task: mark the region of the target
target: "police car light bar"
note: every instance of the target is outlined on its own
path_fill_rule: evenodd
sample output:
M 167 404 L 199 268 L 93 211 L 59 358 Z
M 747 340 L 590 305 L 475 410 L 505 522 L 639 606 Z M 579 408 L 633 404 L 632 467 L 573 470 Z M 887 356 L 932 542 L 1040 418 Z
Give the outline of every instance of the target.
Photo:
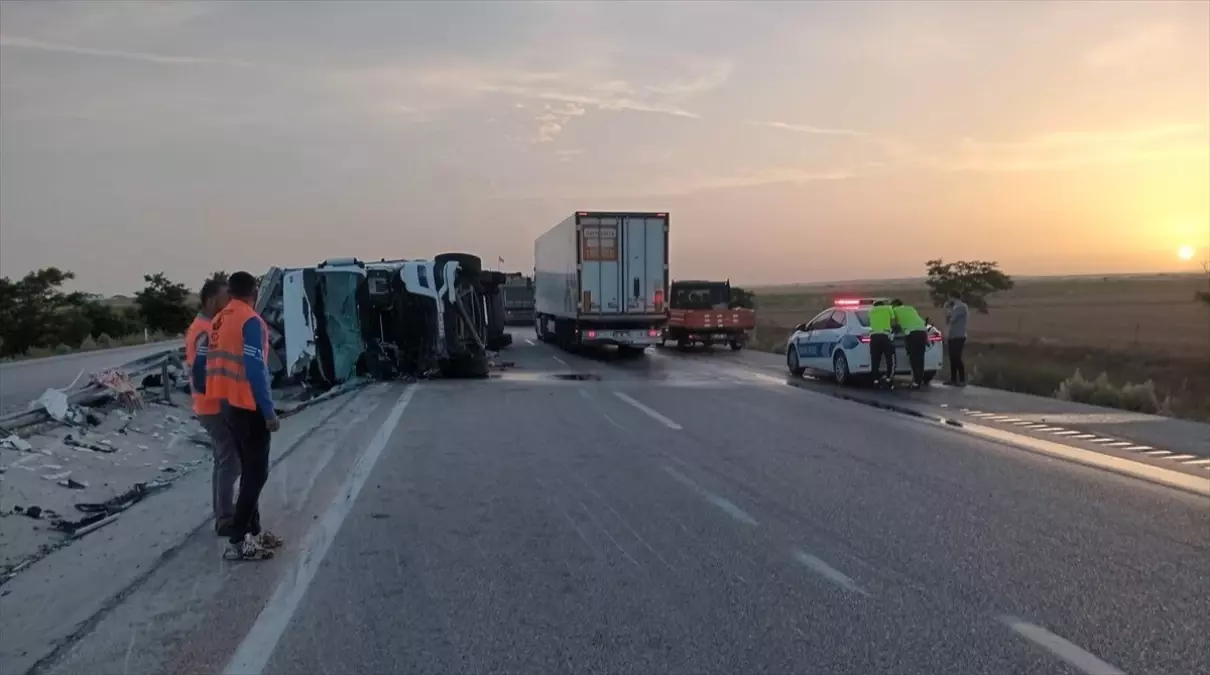
M 838 299 L 834 301 L 834 305 L 839 306 L 857 306 L 861 304 L 861 301 L 858 299 Z

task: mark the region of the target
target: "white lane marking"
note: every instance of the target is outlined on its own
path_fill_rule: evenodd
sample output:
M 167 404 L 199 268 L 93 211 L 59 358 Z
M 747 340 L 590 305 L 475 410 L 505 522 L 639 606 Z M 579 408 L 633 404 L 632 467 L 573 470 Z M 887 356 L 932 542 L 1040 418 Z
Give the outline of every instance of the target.
M 1128 447 L 1127 446 L 1126 450 L 1135 451 L 1142 451 L 1154 449 L 1150 446 L 1142 445 L 1132 445 Z
M 1087 439 L 1092 439 L 1096 438 L 1096 434 L 1081 434 L 1073 436 L 1074 439 L 1078 439 L 1082 440 Z
M 1121 447 L 1130 446 L 1134 444 L 1128 441 L 1116 441 L 1109 444 L 1109 447 Z
M 1065 430 L 1060 431 L 1052 432 L 1054 435 L 1061 436 L 1067 436 L 1076 435 L 1081 433 L 1077 431 Z
M 527 338 L 524 340 L 528 345 L 532 346 L 536 346 L 536 343 L 532 340 Z
M 409 385 L 400 396 L 394 407 L 352 469 L 342 488 L 316 525 L 308 534 L 291 570 L 285 575 L 247 633 L 224 670 L 224 675 L 259 675 L 267 665 L 280 639 L 295 613 L 326 554 L 398 424 L 399 420 L 415 393 L 418 385 Z
M 1159 457 L 1174 454 L 1170 451 L 1164 450 L 1154 450 L 1143 453 L 1149 456 Z
M 552 359 L 553 359 L 559 363 L 566 367 L 570 367 L 568 363 L 558 356 L 556 355 L 552 355 Z
M 1164 459 L 1172 461 L 1178 461 L 1197 458 L 1196 455 L 1183 454 L 1181 455 L 1175 455 L 1168 457 L 1164 457 Z
M 1210 459 L 1197 459 L 1193 461 L 1182 462 L 1184 463 L 1182 464 L 1194 466 L 1206 465 L 1210 465 Z
M 1032 642 L 1078 670 L 1089 675 L 1125 675 L 1122 671 L 1101 660 L 1092 654 L 1063 638 L 1043 628 L 1012 616 L 1001 616 L 1000 621 L 1022 637 Z
M 1022 422 L 1021 418 L 1004 417 L 1006 418 L 1000 418 L 997 420 L 1006 423 L 1013 423 Z
M 616 397 L 629 404 L 671 429 L 676 430 L 681 430 L 682 426 L 647 406 L 624 393 L 614 391 Z
M 1018 426 L 1031 426 L 1035 423 L 1029 421 L 1023 420 L 1020 420 L 1013 422 L 1013 425 Z
M 1061 431 L 1064 429 L 1061 427 L 1054 427 L 1045 425 L 1041 425 L 1040 427 L 1033 429 L 1041 432 L 1050 432 Z
M 691 479 L 668 466 L 663 466 L 664 470 L 677 481 L 688 487 L 738 521 L 751 526 L 757 526 L 758 522 L 752 517 L 730 501 L 707 490 L 699 485 Z
M 1008 416 L 1000 415 L 993 415 L 984 418 L 984 419 L 994 421 L 1004 421 L 1010 419 Z
M 1114 443 L 1117 439 L 1106 437 L 1102 437 L 1098 438 L 1094 438 L 1091 442 L 1097 444 L 1101 444 Z
M 797 561 L 829 581 L 848 591 L 869 597 L 869 593 L 858 585 L 848 576 L 830 566 L 822 560 L 799 550 L 795 550 L 794 555 Z

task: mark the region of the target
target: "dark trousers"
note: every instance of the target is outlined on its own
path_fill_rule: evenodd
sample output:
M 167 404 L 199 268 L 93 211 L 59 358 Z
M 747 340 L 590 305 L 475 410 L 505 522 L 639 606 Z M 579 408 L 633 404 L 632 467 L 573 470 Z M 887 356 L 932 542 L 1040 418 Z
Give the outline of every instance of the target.
M 905 349 L 907 353 L 914 383 L 922 384 L 924 379 L 924 358 L 927 345 L 927 333 L 924 331 L 913 331 L 906 334 L 904 339 L 905 343 Z
M 875 380 L 879 379 L 881 363 L 885 360 L 887 371 L 887 377 L 893 377 L 895 368 L 894 363 L 895 350 L 891 336 L 883 333 L 876 333 L 871 335 L 870 344 L 872 375 Z
M 228 407 L 224 414 L 228 416 L 229 429 L 240 461 L 241 471 L 238 497 L 236 501 L 230 541 L 236 543 L 241 542 L 246 534 L 259 535 L 261 531 L 259 507 L 259 498 L 268 477 L 271 435 L 261 412 L 232 407 Z
M 950 370 L 950 377 L 953 382 L 966 382 L 966 373 L 963 355 L 966 338 L 950 338 L 948 341 L 948 355 Z

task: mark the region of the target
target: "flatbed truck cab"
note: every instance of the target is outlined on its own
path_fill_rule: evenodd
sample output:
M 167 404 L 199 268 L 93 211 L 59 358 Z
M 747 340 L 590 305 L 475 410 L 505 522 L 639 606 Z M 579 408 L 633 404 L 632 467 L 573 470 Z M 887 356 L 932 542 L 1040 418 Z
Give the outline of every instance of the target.
M 668 322 L 663 331 L 661 346 L 672 340 L 680 349 L 696 345 L 711 346 L 717 344 L 728 344 L 735 352 L 745 347 L 749 332 L 755 327 L 755 310 L 733 307 L 730 282 L 688 280 L 673 282 L 670 287 L 668 314 Z

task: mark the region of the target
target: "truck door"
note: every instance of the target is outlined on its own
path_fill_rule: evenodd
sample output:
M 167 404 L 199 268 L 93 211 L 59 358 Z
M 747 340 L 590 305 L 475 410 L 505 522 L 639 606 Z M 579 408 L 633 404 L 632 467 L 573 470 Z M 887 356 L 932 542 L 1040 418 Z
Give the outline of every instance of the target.
M 664 295 L 665 273 L 666 217 L 626 217 L 624 221 L 623 251 L 624 269 L 622 277 L 622 292 L 625 299 L 624 312 L 630 314 L 658 313 L 663 309 L 656 307 L 656 294 Z
M 621 262 L 619 256 L 619 242 L 622 237 L 620 217 L 583 217 L 579 218 L 581 246 L 581 297 L 576 300 L 581 312 L 587 314 L 616 314 L 624 311 L 622 288 Z

